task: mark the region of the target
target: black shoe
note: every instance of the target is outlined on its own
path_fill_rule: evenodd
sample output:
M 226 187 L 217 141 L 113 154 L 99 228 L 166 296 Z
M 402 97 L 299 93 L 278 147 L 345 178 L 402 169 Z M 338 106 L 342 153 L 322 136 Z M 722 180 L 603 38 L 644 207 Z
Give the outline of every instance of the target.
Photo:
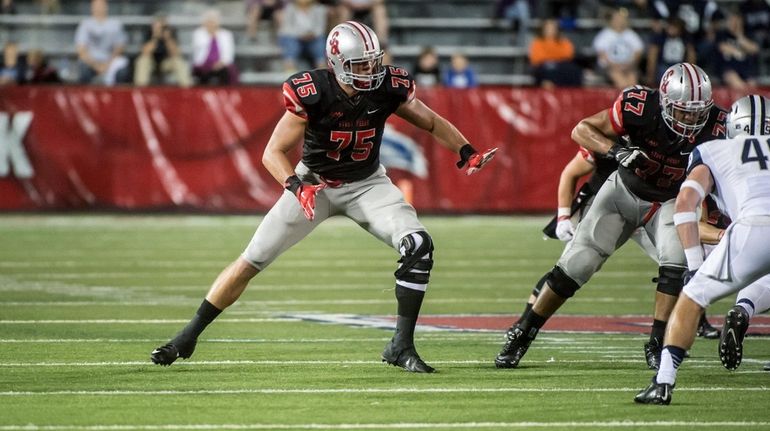
M 770 362 L 769 362 L 765 364 L 763 368 L 764 371 L 770 371 Z
M 175 338 L 170 342 L 153 350 L 150 357 L 151 361 L 155 364 L 166 366 L 171 365 L 178 358 L 188 359 L 195 350 L 197 339 L 193 339 L 192 341 L 185 341 Z
M 659 368 L 661 359 L 662 347 L 659 340 L 653 339 L 644 344 L 644 348 L 645 358 L 648 368 L 656 370 Z
M 501 351 L 495 358 L 495 364 L 497 368 L 513 368 L 517 367 L 520 361 L 527 351 L 537 332 L 536 330 L 530 335 L 523 332 L 518 324 L 508 330 L 506 334 L 506 342 Z
M 697 336 L 707 339 L 716 339 L 720 337 L 720 331 L 716 328 L 712 326 L 704 316 L 700 322 L 697 331 Z
M 724 367 L 729 370 L 736 370 L 742 361 L 742 345 L 744 337 L 749 325 L 749 317 L 742 307 L 738 306 L 734 306 L 726 315 L 718 349 L 720 359 Z
M 633 400 L 637 403 L 646 404 L 667 405 L 671 403 L 674 385 L 657 383 L 654 377 L 648 387 L 637 394 Z
M 391 340 L 385 348 L 382 354 L 382 361 L 392 365 L 400 367 L 407 371 L 418 373 L 432 373 L 436 370 L 427 364 L 420 358 L 415 349 L 414 346 L 404 347 L 397 347 L 393 341 Z

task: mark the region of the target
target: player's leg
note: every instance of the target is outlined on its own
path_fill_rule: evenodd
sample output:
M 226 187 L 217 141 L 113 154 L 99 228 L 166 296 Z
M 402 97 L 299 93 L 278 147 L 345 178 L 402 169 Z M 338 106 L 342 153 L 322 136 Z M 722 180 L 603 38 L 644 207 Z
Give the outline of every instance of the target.
M 729 369 L 737 367 L 728 359 L 738 357 L 734 346 L 739 346 L 742 350 L 742 343 L 734 342 L 727 338 L 728 330 L 733 334 L 745 334 L 745 329 L 742 331 L 743 322 L 745 321 L 746 330 L 750 324 L 750 320 L 755 314 L 759 314 L 767 311 L 770 307 L 770 275 L 763 277 L 740 291 L 737 296 L 735 306 L 726 314 L 723 330 L 724 337 L 720 337 L 720 358 L 724 366 Z M 770 362 L 763 369 L 770 372 Z
M 657 282 L 652 326 L 648 342 L 644 344 L 644 351 L 646 363 L 650 369 L 657 369 L 659 366 L 666 326 L 683 286 L 683 276 L 686 269 L 686 259 L 674 225 L 672 223 L 675 199 L 661 204 L 655 213 L 646 218 L 650 219 L 644 227 L 646 231 L 651 237 L 658 253 L 658 276 L 653 280 Z
M 434 372 L 433 368 L 423 362 L 417 353 L 414 344 L 414 333 L 419 313 L 428 285 L 433 262 L 433 240 L 418 219 L 414 208 L 405 201 L 401 192 L 386 175 L 383 167 L 377 173 L 363 181 L 354 184 L 361 190 L 367 190 L 348 203 L 346 215 L 376 237 L 397 250 L 400 255 L 398 268 L 395 272 L 395 294 L 397 301 L 397 315 L 396 330 L 393 338 L 386 346 L 382 356 L 384 361 L 413 372 Z
M 547 274 L 545 283 L 533 307 L 508 331 L 507 340 L 502 349 L 495 359 L 496 366 L 500 368 L 512 368 L 516 367 L 540 329 L 555 311 L 583 285 L 587 282 L 613 252 L 629 238 L 635 226 L 628 223 L 617 210 L 618 206 L 636 207 L 637 203 L 625 191 L 624 187 L 616 181 L 617 175 L 613 173 L 600 190 L 591 207 L 577 226 L 574 238 L 566 247 L 556 266 Z
M 314 221 L 309 221 L 305 218 L 297 200 L 291 192 L 285 191 L 260 224 L 242 255 L 224 269 L 217 277 L 196 313 L 187 325 L 166 344 L 155 349 L 151 354 L 152 362 L 162 365 L 170 365 L 178 358 L 189 358 L 194 351 L 199 336 L 208 325 L 226 308 L 235 302 L 247 287 L 249 281 L 281 254 L 306 236 L 319 224 L 329 216 L 329 201 L 324 190 L 319 193 L 316 199 L 316 211 Z
M 701 311 L 714 302 L 753 283 L 770 270 L 770 259 L 764 243 L 770 235 L 770 226 L 748 226 L 737 223 L 730 228 L 726 237 L 708 257 L 693 278 L 684 288 L 671 315 L 666 332 L 660 366 L 657 374 L 650 385 L 636 396 L 635 402 L 650 404 L 669 404 L 671 400 L 671 392 L 675 385 L 677 371 L 683 360 L 685 351 L 690 348 L 695 337 L 695 330 Z

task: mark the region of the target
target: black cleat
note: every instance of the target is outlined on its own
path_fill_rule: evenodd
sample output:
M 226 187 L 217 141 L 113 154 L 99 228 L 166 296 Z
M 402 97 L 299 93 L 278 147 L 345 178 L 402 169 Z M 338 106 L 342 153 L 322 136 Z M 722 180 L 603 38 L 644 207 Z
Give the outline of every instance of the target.
M 515 325 L 506 332 L 506 342 L 501 351 L 495 358 L 495 364 L 497 368 L 513 368 L 517 367 L 520 361 L 527 351 L 538 330 L 534 330 L 534 334 L 529 335 L 524 333 L 518 325 Z
M 765 364 L 763 368 L 764 371 L 770 371 L 770 362 L 769 362 Z
M 717 328 L 713 327 L 707 319 L 703 316 L 700 321 L 697 331 L 697 336 L 707 339 L 716 339 L 720 337 L 720 332 Z
M 667 405 L 671 403 L 674 385 L 657 383 L 655 377 L 653 377 L 652 381 L 648 387 L 637 394 L 633 400 L 637 403 L 644 404 Z
M 729 370 L 736 370 L 741 363 L 742 357 L 742 345 L 744 337 L 749 325 L 749 317 L 742 307 L 738 306 L 734 306 L 726 315 L 718 349 L 720 359 L 724 367 Z
M 195 338 L 190 342 L 185 342 L 175 339 L 168 343 L 155 349 L 151 353 L 150 358 L 153 363 L 164 366 L 168 366 L 175 362 L 179 358 L 187 359 L 191 356 L 195 349 L 197 341 Z
M 659 368 L 661 359 L 662 347 L 659 340 L 653 339 L 644 344 L 644 348 L 645 358 L 648 368 L 656 370 Z
M 424 362 L 418 355 L 414 346 L 403 348 L 397 348 L 395 344 L 391 341 L 386 346 L 382 354 L 382 361 L 388 364 L 400 367 L 409 372 L 422 373 L 432 373 L 436 370 Z

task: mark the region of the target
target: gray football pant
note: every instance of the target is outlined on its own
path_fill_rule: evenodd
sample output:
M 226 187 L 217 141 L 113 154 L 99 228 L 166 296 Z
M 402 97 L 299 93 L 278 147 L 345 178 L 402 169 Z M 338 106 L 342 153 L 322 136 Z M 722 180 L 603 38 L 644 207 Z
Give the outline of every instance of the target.
M 627 241 L 638 227 L 643 227 L 657 252 L 659 266 L 686 268 L 686 259 L 673 222 L 674 199 L 661 203 L 650 202 L 640 199 L 627 189 L 616 171 L 607 179 L 597 194 L 590 208 L 577 226 L 573 240 L 566 247 L 557 264 L 564 272 L 580 286 L 584 284 L 599 270 L 610 255 Z
M 417 217 L 415 209 L 405 201 L 402 192 L 387 178 L 385 167 L 381 166 L 374 174 L 362 180 L 344 184 L 336 188 L 327 187 L 319 192 L 316 197 L 315 217 L 312 222 L 306 219 L 295 195 L 288 191 L 284 192 L 262 221 L 242 255 L 242 257 L 261 272 L 280 255 L 309 234 L 317 226 L 328 218 L 337 215 L 344 215 L 376 237 L 398 251 L 400 240 L 408 234 L 426 230 Z M 303 181 L 317 184 L 321 182 L 319 177 L 308 170 L 306 166 L 300 162 L 296 168 L 296 173 Z

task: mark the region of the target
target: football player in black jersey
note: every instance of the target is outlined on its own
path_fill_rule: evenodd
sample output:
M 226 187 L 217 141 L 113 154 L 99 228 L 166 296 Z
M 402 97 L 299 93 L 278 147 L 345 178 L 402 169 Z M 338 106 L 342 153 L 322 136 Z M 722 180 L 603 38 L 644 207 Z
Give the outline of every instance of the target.
M 414 209 L 387 177 L 379 161 L 380 144 L 386 119 L 395 114 L 429 133 L 448 149 L 459 154 L 458 168 L 466 167 L 468 176 L 476 172 L 493 158 L 496 148 L 479 154 L 453 125 L 430 109 L 415 97 L 415 84 L 409 73 L 401 68 L 382 64 L 383 53 L 376 35 L 369 27 L 354 21 L 348 21 L 333 27 L 326 40 L 328 68 L 296 73 L 283 84 L 283 95 L 287 111 L 277 124 L 263 154 L 263 164 L 276 180 L 283 184 L 286 190 L 261 223 L 243 254 L 219 275 L 196 314 L 187 326 L 171 340 L 151 353 L 151 359 L 155 364 L 170 365 L 179 357 L 188 358 L 193 353 L 198 337 L 208 324 L 241 295 L 250 280 L 282 253 L 302 239 L 324 220 L 335 215 L 346 216 L 400 253 L 395 286 L 398 309 L 395 335 L 382 352 L 382 360 L 412 372 L 434 372 L 433 368 L 424 362 L 415 350 L 413 334 L 433 264 L 433 244 L 430 236 L 417 217 Z M 302 160 L 295 166 L 290 162 L 289 154 L 303 141 Z
M 631 88 L 623 91 L 612 107 L 581 120 L 572 132 L 572 139 L 588 150 L 617 160 L 619 167 L 604 183 L 595 198 L 591 207 L 577 226 L 574 237 L 546 279 L 546 283 L 532 308 L 508 330 L 507 341 L 495 360 L 497 368 L 515 368 L 539 330 L 551 315 L 599 270 L 608 257 L 640 227 L 646 231 L 656 248 L 659 265 L 653 325 L 649 340 L 644 347 L 646 361 L 649 368 L 658 368 L 666 323 L 683 285 L 683 275 L 687 267 L 684 251 L 673 224 L 674 201 L 685 175 L 689 154 L 700 143 L 725 136 L 726 112 L 713 104 L 710 79 L 701 68 L 688 63 L 679 63 L 672 66 L 664 73 L 658 90 Z M 627 145 L 619 138 L 626 137 Z

